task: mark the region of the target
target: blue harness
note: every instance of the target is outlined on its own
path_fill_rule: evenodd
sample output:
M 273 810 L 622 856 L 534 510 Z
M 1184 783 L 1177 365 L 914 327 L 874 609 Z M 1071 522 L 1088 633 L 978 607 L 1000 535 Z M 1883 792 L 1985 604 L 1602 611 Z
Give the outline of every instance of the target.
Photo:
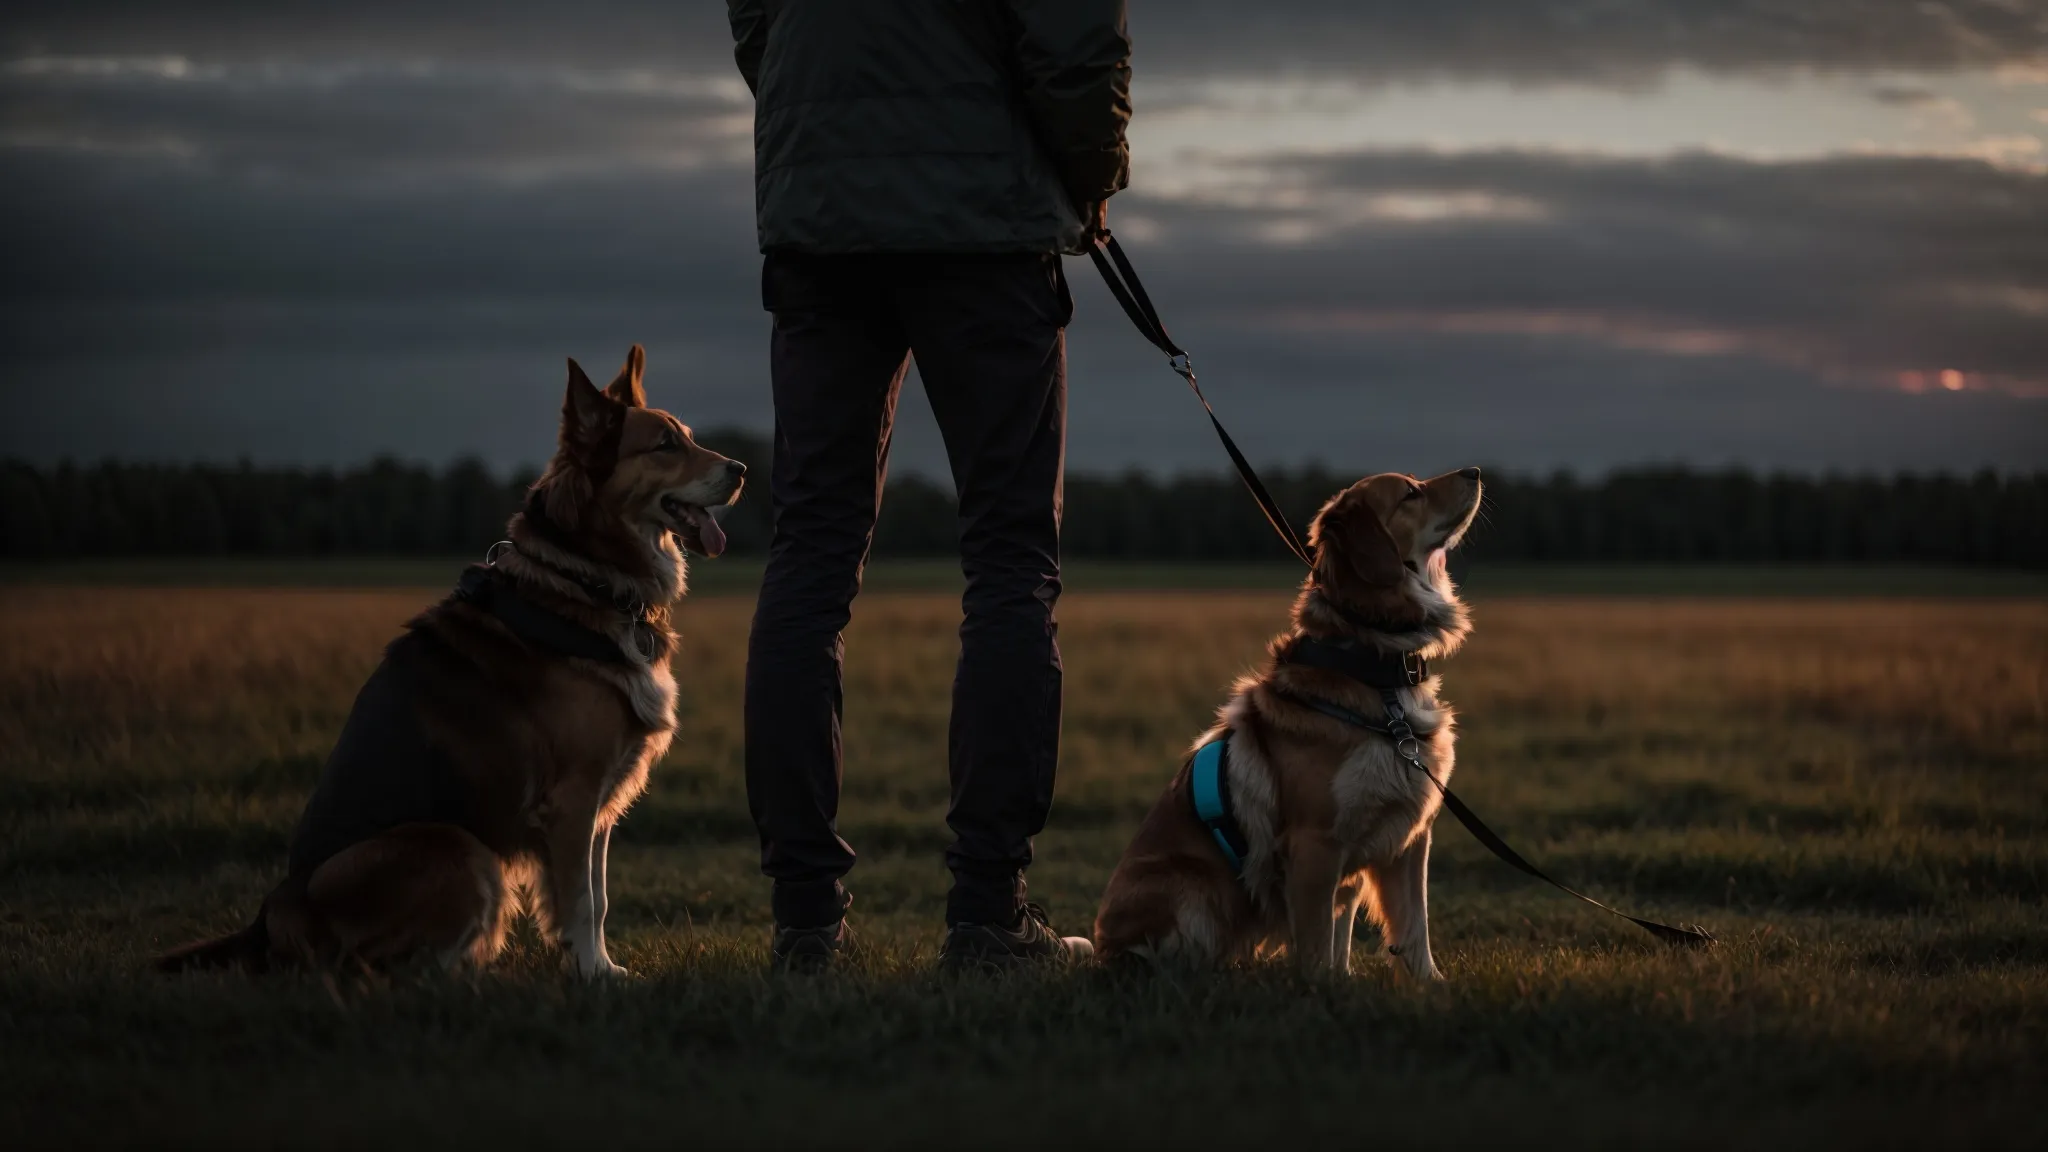
M 1210 832 L 1234 874 L 1241 874 L 1248 851 L 1248 843 L 1234 815 L 1227 780 L 1229 732 L 1199 748 L 1192 759 L 1190 769 L 1190 788 L 1195 815 Z

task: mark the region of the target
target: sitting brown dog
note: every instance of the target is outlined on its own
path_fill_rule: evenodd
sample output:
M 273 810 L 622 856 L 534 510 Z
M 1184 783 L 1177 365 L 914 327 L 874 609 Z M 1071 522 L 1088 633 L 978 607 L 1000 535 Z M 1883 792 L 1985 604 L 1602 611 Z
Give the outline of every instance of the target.
M 1095 925 L 1095 947 L 1106 962 L 1128 957 L 1207 964 L 1250 959 L 1285 948 L 1305 973 L 1349 972 L 1354 921 L 1361 904 L 1381 927 L 1389 949 L 1417 979 L 1442 979 L 1430 955 L 1427 919 L 1427 870 L 1432 824 L 1453 766 L 1453 718 L 1426 663 L 1455 651 L 1470 628 L 1444 567 L 1444 553 L 1457 544 L 1478 510 L 1483 492 L 1478 468 L 1420 481 L 1399 473 L 1370 476 L 1330 499 L 1310 527 L 1314 569 L 1294 603 L 1291 627 L 1271 641 L 1265 670 L 1242 681 L 1144 822 L 1108 883 Z
M 571 359 L 557 453 L 489 562 L 468 569 L 456 591 L 412 620 L 360 693 L 292 840 L 286 875 L 242 932 L 185 946 L 159 958 L 159 967 L 356 963 L 375 965 L 422 954 L 449 965 L 487 963 L 500 952 L 510 920 L 525 903 L 552 929 L 584 977 L 619 974 L 604 944 L 607 853 L 612 825 L 637 796 L 675 731 L 670 606 L 685 590 L 684 547 L 716 557 L 726 538 L 708 509 L 737 500 L 746 467 L 697 445 L 674 416 L 645 406 L 642 349 L 636 344 L 618 378 L 601 393 Z

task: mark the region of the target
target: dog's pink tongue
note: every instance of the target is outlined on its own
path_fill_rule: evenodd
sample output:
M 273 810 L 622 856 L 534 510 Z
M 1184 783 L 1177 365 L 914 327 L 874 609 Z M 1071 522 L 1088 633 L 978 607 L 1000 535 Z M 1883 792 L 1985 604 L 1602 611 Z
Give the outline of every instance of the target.
M 692 518 L 698 527 L 704 552 L 707 557 L 716 558 L 725 550 L 727 539 L 722 527 L 712 513 L 707 508 Z

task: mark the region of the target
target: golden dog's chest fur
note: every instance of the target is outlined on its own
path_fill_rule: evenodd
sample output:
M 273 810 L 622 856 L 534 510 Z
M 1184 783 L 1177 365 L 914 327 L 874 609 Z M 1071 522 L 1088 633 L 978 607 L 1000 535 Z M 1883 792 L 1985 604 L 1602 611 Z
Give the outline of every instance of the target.
M 1238 683 L 1213 728 L 1194 745 L 1229 734 L 1227 788 L 1248 848 L 1240 875 L 1234 874 L 1191 805 L 1186 764 L 1148 815 L 1107 885 L 1096 924 L 1096 947 L 1106 961 L 1129 957 L 1200 963 L 1243 961 L 1285 950 L 1308 972 L 1348 971 L 1354 920 L 1361 907 L 1382 926 L 1391 951 L 1419 978 L 1437 978 L 1427 937 L 1427 856 L 1441 790 L 1396 753 L 1392 740 L 1303 704 L 1311 698 L 1384 724 L 1381 693 L 1342 674 L 1289 661 L 1294 646 L 1309 637 L 1385 653 L 1443 657 L 1460 645 L 1469 626 L 1441 563 L 1476 511 L 1480 493 L 1476 469 L 1419 484 L 1406 477 L 1373 477 L 1332 499 L 1310 529 L 1318 563 L 1295 606 L 1292 626 L 1273 641 L 1265 670 Z M 1439 784 L 1447 783 L 1454 763 L 1454 719 L 1433 678 L 1397 690 L 1397 701 L 1421 741 L 1420 759 Z

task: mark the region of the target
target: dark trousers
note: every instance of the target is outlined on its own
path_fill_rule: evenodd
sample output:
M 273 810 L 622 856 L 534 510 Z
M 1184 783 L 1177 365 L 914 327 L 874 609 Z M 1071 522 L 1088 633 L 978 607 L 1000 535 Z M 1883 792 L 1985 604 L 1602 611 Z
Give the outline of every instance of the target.
M 747 787 L 779 925 L 801 927 L 829 924 L 848 906 L 842 880 L 856 856 L 836 828 L 842 772 L 842 633 L 858 590 L 881 499 L 895 408 L 909 356 L 915 355 L 945 445 L 959 500 L 959 548 L 966 581 L 949 739 L 952 842 L 945 857 L 954 877 L 947 922 L 1010 922 L 1021 905 L 1032 845 L 1051 808 L 1059 740 L 1062 670 L 1055 636 L 1065 421 L 1064 331 L 1072 306 L 1056 256 L 771 256 L 763 264 L 764 303 L 774 316 L 771 363 L 776 422 L 771 488 L 775 529 L 749 644 L 745 710 Z

